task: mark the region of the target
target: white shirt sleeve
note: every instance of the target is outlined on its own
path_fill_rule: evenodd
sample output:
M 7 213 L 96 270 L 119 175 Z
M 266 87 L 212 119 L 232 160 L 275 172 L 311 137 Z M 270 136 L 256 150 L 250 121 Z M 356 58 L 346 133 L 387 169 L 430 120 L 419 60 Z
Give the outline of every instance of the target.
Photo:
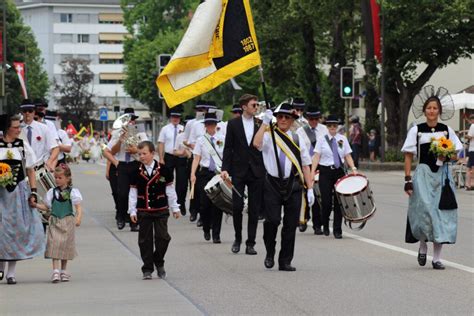
M 416 125 L 415 125 L 408 131 L 406 140 L 405 141 L 403 146 L 402 147 L 401 151 L 407 153 L 417 154 L 417 134 L 418 130 Z
M 323 142 L 327 141 L 325 139 L 325 137 L 319 137 L 317 140 L 316 147 L 315 145 L 315 149 L 314 151 L 319 154 L 323 153 L 322 152 L 322 150 Z
M 344 135 L 343 138 L 343 145 L 344 151 L 343 153 L 344 157 L 352 153 L 352 150 L 347 138 Z
M 46 207 L 50 209 L 52 204 L 53 196 L 53 189 L 49 189 L 43 199 L 43 203 L 47 206 Z
M 110 151 L 112 149 L 119 140 L 119 133 L 115 133 L 111 138 L 108 144 L 107 143 L 107 147 Z
M 455 145 L 455 149 L 458 153 L 464 149 L 462 144 L 459 138 L 456 134 L 454 130 L 450 127 L 448 126 L 449 139 L 452 140 L 453 144 Z
M 72 145 L 72 141 L 64 130 L 60 130 L 59 129 L 58 134 L 60 137 L 61 141 L 63 145 L 70 146 Z
M 174 213 L 180 212 L 180 206 L 177 202 L 177 196 L 174 184 L 172 184 L 166 186 L 166 193 L 168 201 L 168 205 L 171 211 Z
M 301 157 L 302 166 L 306 166 L 311 165 L 312 161 L 311 157 L 310 157 L 308 149 L 305 141 L 301 137 L 301 135 L 299 135 L 299 141 Z
M 203 144 L 202 143 L 201 138 L 199 138 L 196 143 L 195 147 L 193 151 L 193 154 L 196 155 L 202 156 L 202 148 Z
M 83 200 L 83 198 L 80 192 L 77 188 L 72 188 L 70 196 L 71 200 L 73 205 L 80 205 Z
M 137 189 L 133 187 L 131 187 L 129 191 L 129 195 L 128 212 L 131 216 L 137 214 L 137 208 L 136 210 L 137 200 Z
M 53 132 L 51 129 L 46 126 L 46 133 L 45 133 L 47 136 L 47 146 L 48 150 L 58 147 L 58 140 L 59 138 L 56 131 Z
M 161 130 L 159 134 L 158 141 L 160 143 L 165 143 L 165 138 L 166 130 L 168 125 L 165 125 Z
M 24 147 L 25 153 L 24 151 L 25 157 L 25 167 L 28 168 L 33 168 L 37 161 L 37 158 L 33 150 L 29 144 L 25 141 L 24 142 Z

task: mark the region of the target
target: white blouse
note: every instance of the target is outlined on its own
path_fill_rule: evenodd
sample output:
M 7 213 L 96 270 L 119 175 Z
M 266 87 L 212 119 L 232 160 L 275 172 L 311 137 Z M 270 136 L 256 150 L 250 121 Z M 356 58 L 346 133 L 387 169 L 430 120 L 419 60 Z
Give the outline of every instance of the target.
M 83 199 L 81 194 L 79 190 L 76 188 L 72 188 L 71 190 L 70 197 L 72 204 L 73 205 L 77 205 L 81 203 Z M 50 189 L 49 189 L 44 198 L 44 204 L 49 208 L 51 208 L 53 198 L 53 194 L 54 188 Z M 56 192 L 56 198 L 58 199 L 59 197 L 58 192 Z
M 25 154 L 25 166 L 26 168 L 30 168 L 34 167 L 37 160 L 37 158 L 32 148 L 28 144 L 27 142 L 23 141 Z M 21 148 L 15 147 L 10 148 L 6 147 L 7 148 L 0 148 L 0 161 L 2 160 L 6 160 L 9 152 L 13 155 L 12 159 L 17 160 L 22 160 L 23 156 Z
M 439 138 L 443 136 L 446 136 L 443 131 L 434 132 L 430 133 L 421 133 L 418 136 L 418 125 L 414 125 L 408 132 L 407 137 L 401 150 L 403 152 L 407 153 L 411 153 L 417 156 L 417 140 L 419 136 L 419 144 L 431 143 L 432 138 Z M 449 139 L 454 143 L 457 152 L 463 150 L 463 146 L 459 139 L 452 128 L 448 126 Z

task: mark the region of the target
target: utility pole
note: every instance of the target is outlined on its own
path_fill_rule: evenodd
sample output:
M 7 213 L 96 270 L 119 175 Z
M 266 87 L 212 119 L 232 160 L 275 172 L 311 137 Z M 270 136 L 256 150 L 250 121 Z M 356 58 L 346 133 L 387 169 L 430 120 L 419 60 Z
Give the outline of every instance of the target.
M 385 162 L 385 103 L 385 77 L 386 73 L 385 68 L 385 60 L 384 51 L 385 47 L 384 42 L 384 23 L 383 4 L 383 0 L 380 3 L 380 9 L 381 31 L 381 50 L 382 54 L 381 89 L 381 117 L 380 128 L 381 132 L 380 137 L 381 135 L 381 153 L 380 151 L 381 158 L 381 162 Z

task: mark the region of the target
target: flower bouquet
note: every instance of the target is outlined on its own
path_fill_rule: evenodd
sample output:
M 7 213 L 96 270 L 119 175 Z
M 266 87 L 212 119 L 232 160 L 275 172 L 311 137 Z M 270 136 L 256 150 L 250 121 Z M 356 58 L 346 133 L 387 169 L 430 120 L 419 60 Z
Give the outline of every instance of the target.
M 436 155 L 437 157 L 442 156 L 443 156 L 449 159 L 450 158 L 455 155 L 456 155 L 456 151 L 453 142 L 449 139 L 448 139 L 444 136 L 441 137 L 436 139 L 437 138 L 432 138 L 429 151 Z M 442 166 L 444 162 L 438 158 L 436 162 L 437 167 L 438 166 Z
M 14 177 L 12 169 L 9 164 L 4 163 L 0 163 L 0 186 L 3 187 L 7 187 L 5 186 L 10 185 L 14 184 Z

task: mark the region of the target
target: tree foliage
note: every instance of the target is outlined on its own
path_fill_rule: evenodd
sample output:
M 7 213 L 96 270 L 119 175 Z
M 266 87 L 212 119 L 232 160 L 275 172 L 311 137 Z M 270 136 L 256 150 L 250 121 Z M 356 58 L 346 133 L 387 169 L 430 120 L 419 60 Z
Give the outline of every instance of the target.
M 91 90 L 90 83 L 93 81 L 94 75 L 89 67 L 90 61 L 88 60 L 76 58 L 68 58 L 60 63 L 60 67 L 62 68 L 63 78 L 61 83 L 54 81 L 55 91 L 58 96 L 56 99 L 57 103 L 62 107 L 65 113 L 63 119 L 65 121 L 72 121 L 77 127 L 82 123 L 86 126 L 90 121 L 90 117 L 96 108 L 96 104 L 91 100 L 94 96 Z
M 8 0 L 6 2 L 7 6 L 6 13 L 7 30 L 6 34 L 7 40 L 7 46 L 6 61 L 12 67 L 6 71 L 5 82 L 5 90 L 7 97 L 7 112 L 14 112 L 18 110 L 18 106 L 23 98 L 18 77 L 13 66 L 13 62 L 25 62 L 25 67 L 26 85 L 29 98 L 44 98 L 47 92 L 49 86 L 47 74 L 43 67 L 43 60 L 39 49 L 31 28 L 23 24 L 22 16 L 12 1 Z

